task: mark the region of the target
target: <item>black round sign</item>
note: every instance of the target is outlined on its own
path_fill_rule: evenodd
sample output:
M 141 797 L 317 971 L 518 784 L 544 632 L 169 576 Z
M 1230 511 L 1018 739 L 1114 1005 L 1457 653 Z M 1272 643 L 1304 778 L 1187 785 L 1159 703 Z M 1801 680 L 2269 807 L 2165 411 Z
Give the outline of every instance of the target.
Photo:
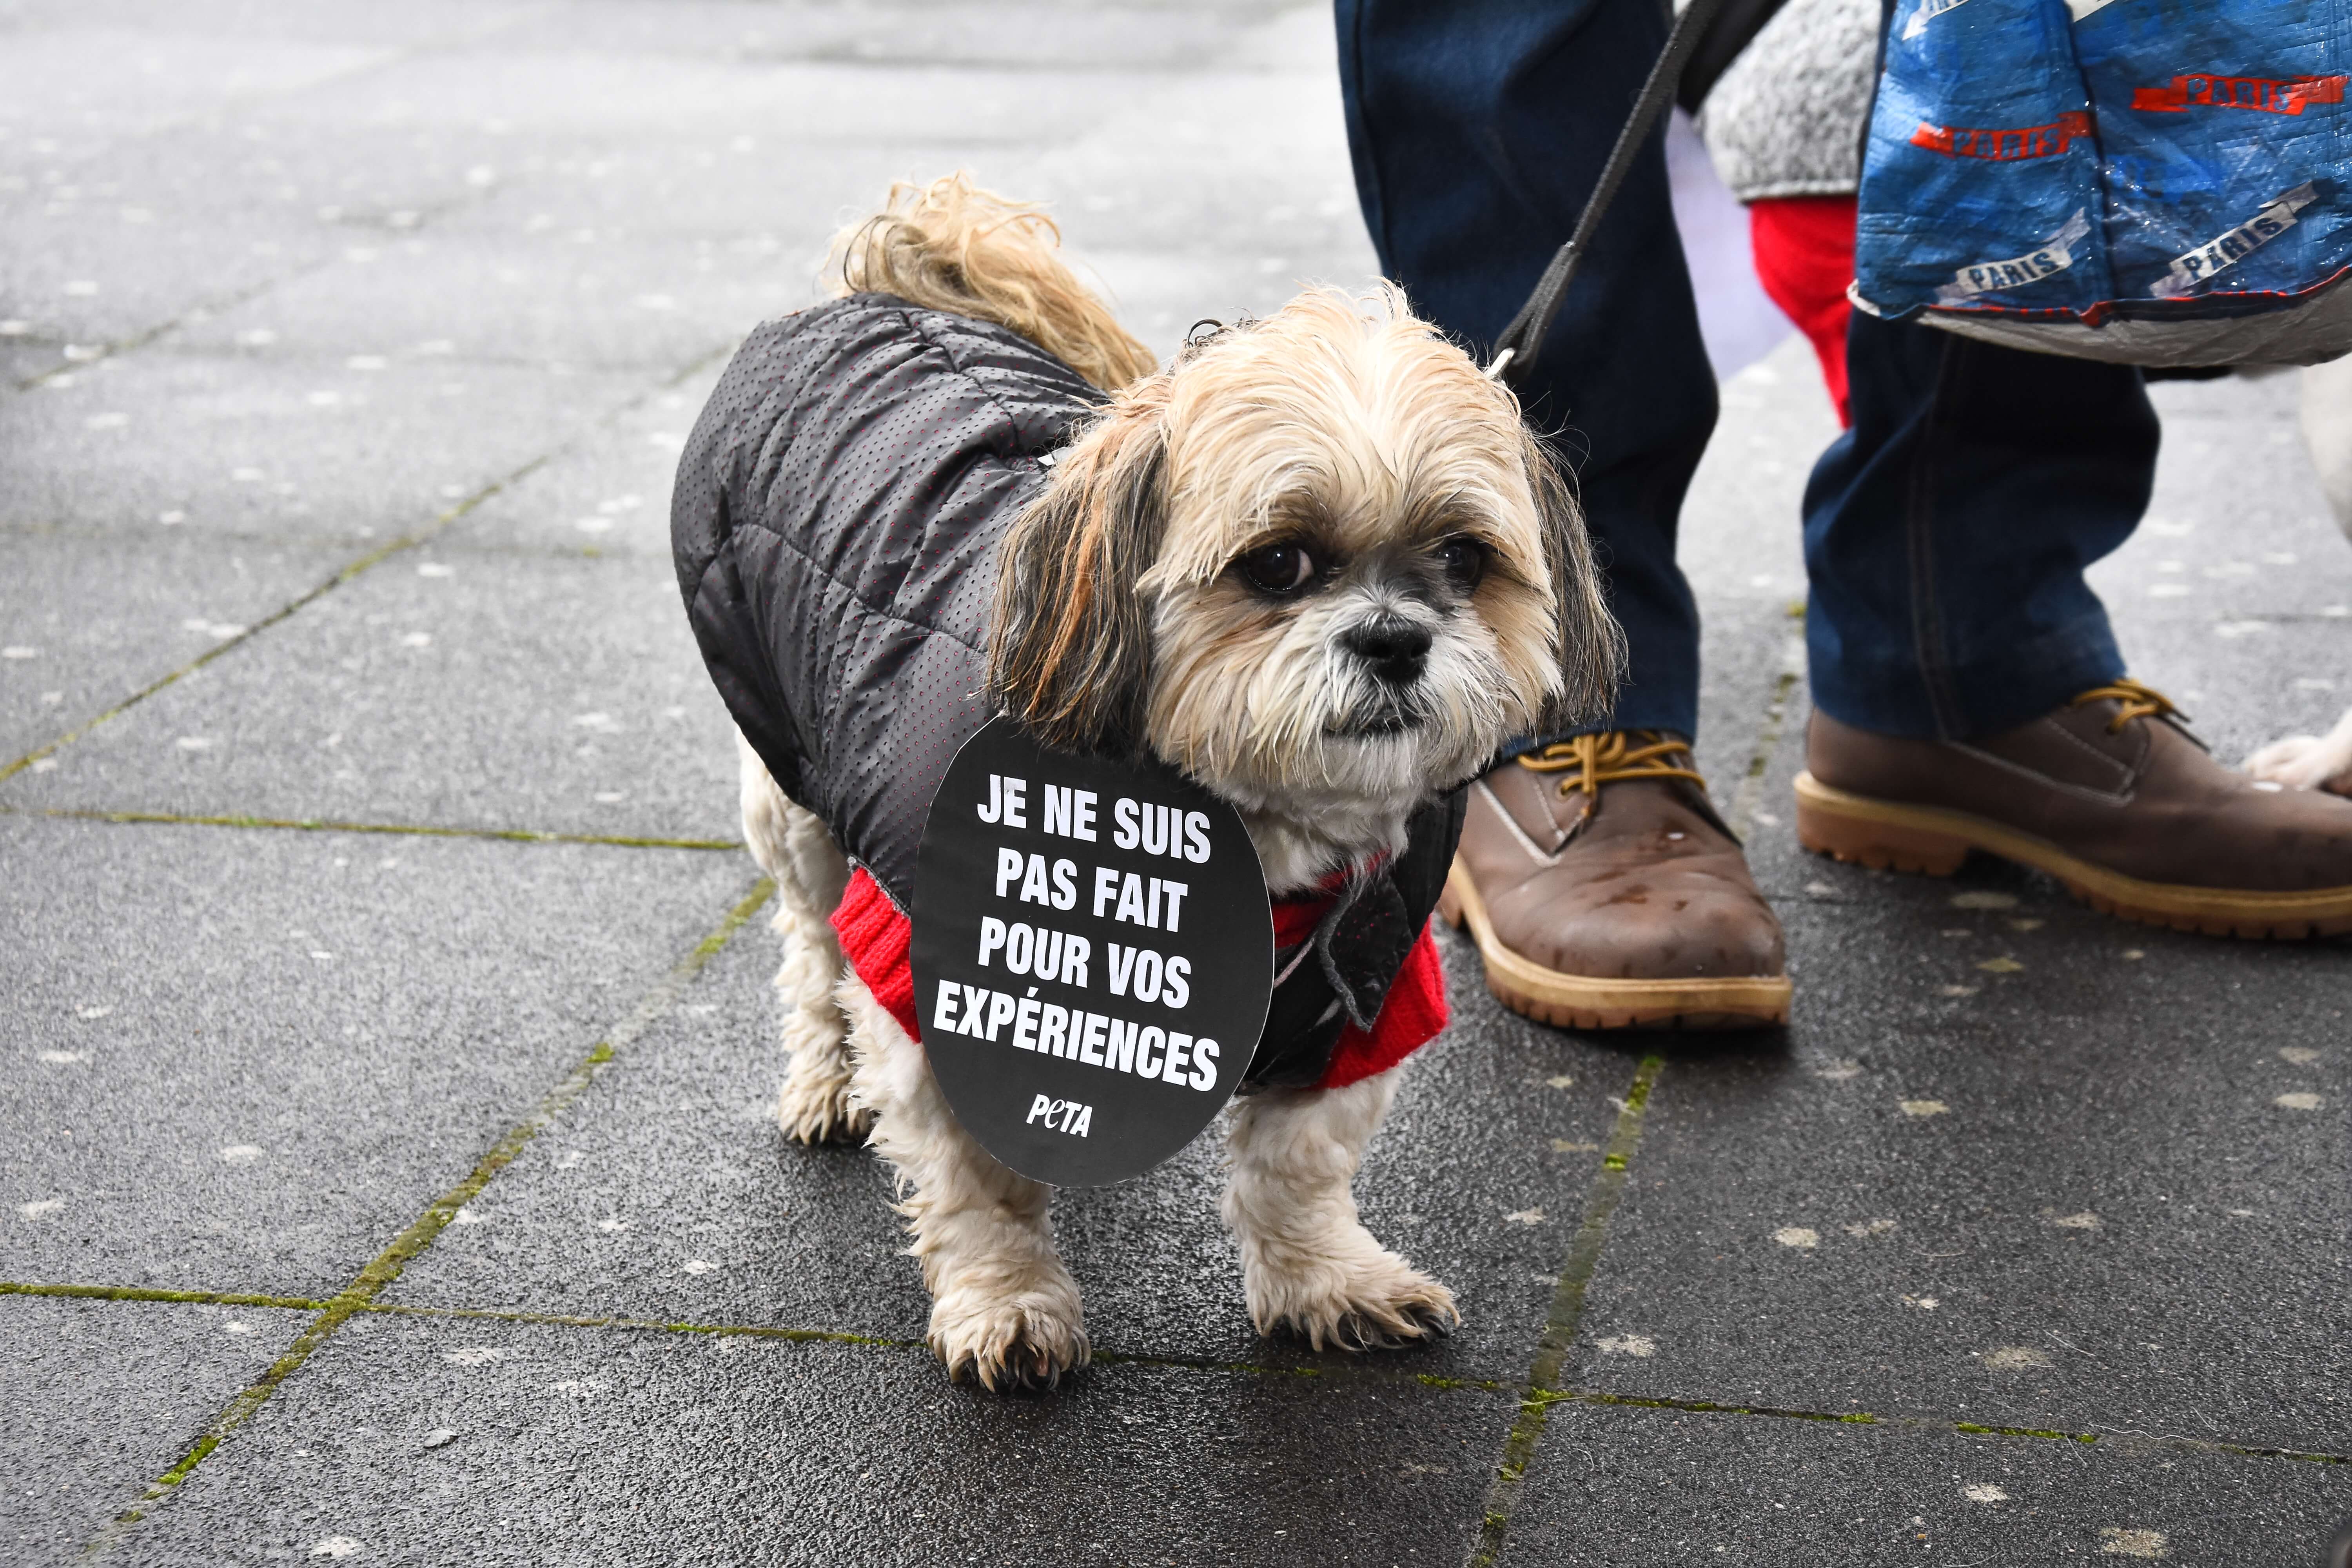
M 921 1037 L 932 1070 L 958 1120 L 997 1160 L 1026 1177 L 1058 1185 L 1099 1185 L 1138 1174 L 1173 1154 L 1202 1131 L 1240 1083 L 1263 1029 L 1272 989 L 1272 921 L 1261 868 L 1237 813 L 1160 764 L 1128 766 L 1046 751 L 1002 717 L 963 744 L 932 801 L 919 849 L 910 955 Z

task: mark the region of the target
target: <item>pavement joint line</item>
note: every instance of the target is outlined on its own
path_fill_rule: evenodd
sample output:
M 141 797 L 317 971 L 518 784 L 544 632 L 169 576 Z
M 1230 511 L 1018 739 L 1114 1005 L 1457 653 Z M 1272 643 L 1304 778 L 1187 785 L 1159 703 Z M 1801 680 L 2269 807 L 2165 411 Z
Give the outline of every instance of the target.
M 117 137 L 116 142 L 152 141 L 249 106 L 342 86 L 352 79 L 400 65 L 432 52 L 475 45 L 530 17 L 545 14 L 551 7 L 541 4 L 423 42 L 380 49 L 348 65 L 285 86 L 252 88 L 226 96 L 223 101 L 207 110 L 197 110 L 161 120 Z
M 100 726 L 239 647 L 392 556 L 422 544 L 439 535 L 457 521 L 578 445 L 584 436 L 558 443 L 503 476 L 489 482 L 436 516 L 428 524 L 399 536 L 350 562 L 326 580 L 71 731 L 0 767 L 0 784 L 82 738 Z M 656 390 L 676 386 L 731 350 L 731 339 L 692 358 L 651 388 L 620 403 L 599 418 L 600 425 L 642 404 Z
M 117 1516 L 82 1550 L 84 1559 L 104 1556 L 119 1544 L 155 1501 L 167 1496 L 262 1406 L 309 1357 L 394 1283 L 471 1201 L 543 1131 L 585 1095 L 604 1068 L 664 1016 L 705 967 L 774 895 L 775 883 L 763 877 L 732 908 L 723 921 L 659 979 L 621 1022 L 611 1028 L 535 1106 L 484 1154 L 465 1179 L 435 1201 L 329 1302 L 259 1379 L 236 1395 L 184 1456 L 147 1487 L 138 1501 Z
M 1470 1568 L 1491 1568 L 1502 1552 L 1510 1517 L 1547 1425 L 1560 1367 L 1580 1332 L 1588 1287 L 1596 1270 L 1611 1222 L 1623 1194 L 1633 1157 L 1640 1143 L 1647 1103 L 1666 1065 L 1664 1057 L 1650 1054 L 1641 1060 L 1622 1100 L 1619 1116 L 1590 1188 L 1584 1217 L 1559 1273 L 1552 1303 L 1524 1384 L 1517 1413 L 1507 1434 L 1467 1561 Z
M 2169 1450 L 2352 1467 L 2352 1455 L 2122 1429 L 2078 1431 L 1980 1423 L 1932 1415 L 1886 1416 L 1864 1410 L 1832 1411 L 1560 1387 L 1528 1390 L 1528 1401 L 1737 1416 L 2091 1445 L 2120 1442 L 2152 1445 Z M 792 1343 L 825 1343 L 929 1354 L 927 1342 L 842 1330 L 638 1318 L 614 1314 L 585 1316 L 528 1310 L 370 1301 L 354 1303 L 355 1313 L 644 1333 L 760 1339 Z M 1373 1363 L 1289 1365 L 1146 1352 L 1097 1351 L 1092 1362 L 1107 1365 L 1225 1373 L 1243 1376 L 1412 1383 L 1441 1392 L 1504 1392 L 1503 1381 L 1398 1370 Z M 268 1294 L 104 1285 L 0 1280 L 0 1295 L 104 1300 L 144 1304 L 201 1304 L 297 1310 L 325 1310 L 332 1300 Z
M 1864 1411 L 1839 1412 L 1723 1403 L 1664 1396 L 1651 1396 L 1563 1388 L 1532 1392 L 1529 1397 L 1549 1404 L 1571 1404 L 1801 1421 L 1829 1425 L 1870 1426 L 2095 1446 L 2101 1443 L 2147 1444 L 2172 1451 L 2282 1459 L 2326 1465 L 2352 1465 L 2352 1455 L 2234 1443 L 2222 1440 L 2121 1430 L 2074 1431 L 1970 1422 L 1945 1416 L 1885 1416 Z
M 524 829 L 473 828 L 436 826 L 353 822 L 324 818 L 285 819 L 244 816 L 203 816 L 146 811 L 67 807 L 27 808 L 0 805 L 0 814 L 130 825 L 160 825 L 492 840 L 526 843 L 571 844 L 699 851 L 740 851 L 746 847 L 738 840 L 565 833 Z
M 350 562 L 316 585 L 71 731 L 0 767 L 0 784 L 83 737 L 100 726 L 226 655 L 392 556 L 423 543 L 489 499 L 541 468 L 555 453 L 551 451 L 536 457 L 505 476 L 493 480 L 451 506 L 423 527 L 399 536 Z
M 1801 637 L 1791 637 L 1784 646 L 1784 667 L 1773 684 L 1746 769 L 1736 786 L 1726 818 L 1735 837 L 1744 841 L 1752 828 L 1754 815 L 1761 806 L 1767 772 L 1782 739 L 1790 702 L 1800 678 L 1801 666 L 1788 655 L 1802 656 L 1803 645 Z
M 17 393 L 35 391 L 59 377 L 138 350 L 182 328 L 239 307 L 288 282 L 303 279 L 331 265 L 331 258 L 323 258 L 309 267 L 299 267 L 269 279 L 199 301 L 176 315 L 121 338 L 95 345 L 96 352 L 83 360 L 68 360 L 14 384 Z
M 311 91 L 403 63 L 437 47 L 473 45 L 549 8 L 542 5 L 476 26 L 432 44 L 382 50 L 368 58 L 286 88 L 256 89 L 232 95 L 210 110 L 166 119 L 115 140 L 150 141 L 249 105 Z M 16 384 L 17 392 L 32 391 L 61 375 L 141 349 L 177 330 L 241 306 L 273 290 L 331 267 L 337 258 L 330 256 L 193 305 L 171 318 L 123 338 L 96 345 L 97 353 L 86 360 L 68 361 Z M 461 194 L 436 207 L 418 209 L 436 216 L 488 199 L 488 190 Z

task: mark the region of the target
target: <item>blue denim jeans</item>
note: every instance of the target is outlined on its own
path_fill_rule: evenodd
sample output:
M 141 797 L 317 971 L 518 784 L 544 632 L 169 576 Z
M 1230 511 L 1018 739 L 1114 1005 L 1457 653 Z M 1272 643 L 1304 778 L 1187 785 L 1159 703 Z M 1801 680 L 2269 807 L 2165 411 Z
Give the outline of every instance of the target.
M 1912 736 L 1979 734 L 2028 719 L 2123 670 L 2105 617 L 2082 571 L 2128 536 L 2147 500 L 2158 428 L 2137 370 L 2021 353 L 1855 315 L 1849 350 L 1854 426 L 1822 457 L 1807 491 L 1808 637 L 1815 702 L 1860 728 Z M 1659 0 L 1336 0 L 1343 97 L 1360 201 L 1382 265 L 1423 313 L 1482 357 L 1572 226 L 1668 29 Z M 1696 735 L 1699 621 L 1675 553 L 1679 509 L 1718 409 L 1670 201 L 1661 134 L 1653 136 L 1605 220 L 1521 396 L 1573 478 L 1632 657 L 1614 714 L 1592 728 L 1652 728 Z

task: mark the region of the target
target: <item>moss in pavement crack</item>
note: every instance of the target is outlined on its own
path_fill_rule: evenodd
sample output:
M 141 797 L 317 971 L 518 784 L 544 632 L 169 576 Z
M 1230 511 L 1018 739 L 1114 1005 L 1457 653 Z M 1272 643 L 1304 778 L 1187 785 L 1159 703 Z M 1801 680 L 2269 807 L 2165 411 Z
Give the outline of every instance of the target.
M 1549 1391 L 1558 1387 L 1559 1370 L 1580 1331 L 1588 1287 L 1596 1269 L 1611 1221 L 1622 1197 L 1630 1164 L 1640 1141 L 1648 1100 L 1666 1063 L 1660 1056 L 1643 1058 L 1622 1100 L 1622 1109 L 1590 1190 L 1584 1218 L 1559 1274 L 1552 1302 L 1488 1496 L 1488 1505 L 1469 1560 L 1474 1568 L 1487 1568 L 1499 1558 L 1512 1509 L 1548 1420 Z
M 549 457 L 543 454 L 462 500 L 422 527 L 396 538 L 346 564 L 330 577 L 190 660 L 57 739 L 0 766 L 0 783 L 89 733 L 93 730 L 236 648 L 392 555 L 424 543 L 482 503 L 543 466 Z
M 599 1071 L 661 1017 L 719 950 L 773 896 L 774 884 L 763 877 L 715 930 L 666 973 L 624 1020 L 601 1039 L 539 1103 L 488 1152 L 461 1183 L 437 1199 L 333 1298 L 270 1368 L 233 1399 L 185 1456 L 148 1487 L 137 1505 L 119 1515 L 85 1549 L 85 1557 L 107 1552 L 143 1516 L 146 1506 L 173 1489 L 273 1394 L 307 1358 L 397 1279 L 468 1203 L 542 1131 L 588 1091 Z

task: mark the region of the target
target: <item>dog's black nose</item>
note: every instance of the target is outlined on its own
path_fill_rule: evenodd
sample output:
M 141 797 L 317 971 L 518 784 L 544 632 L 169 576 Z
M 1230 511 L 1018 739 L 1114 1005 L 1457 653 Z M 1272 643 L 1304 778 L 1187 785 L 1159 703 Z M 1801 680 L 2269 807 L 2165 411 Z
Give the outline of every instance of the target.
M 1376 679 L 1399 688 L 1412 684 L 1422 676 L 1433 638 L 1427 629 L 1404 618 L 1383 616 L 1360 623 L 1341 635 L 1341 645 L 1366 663 Z

